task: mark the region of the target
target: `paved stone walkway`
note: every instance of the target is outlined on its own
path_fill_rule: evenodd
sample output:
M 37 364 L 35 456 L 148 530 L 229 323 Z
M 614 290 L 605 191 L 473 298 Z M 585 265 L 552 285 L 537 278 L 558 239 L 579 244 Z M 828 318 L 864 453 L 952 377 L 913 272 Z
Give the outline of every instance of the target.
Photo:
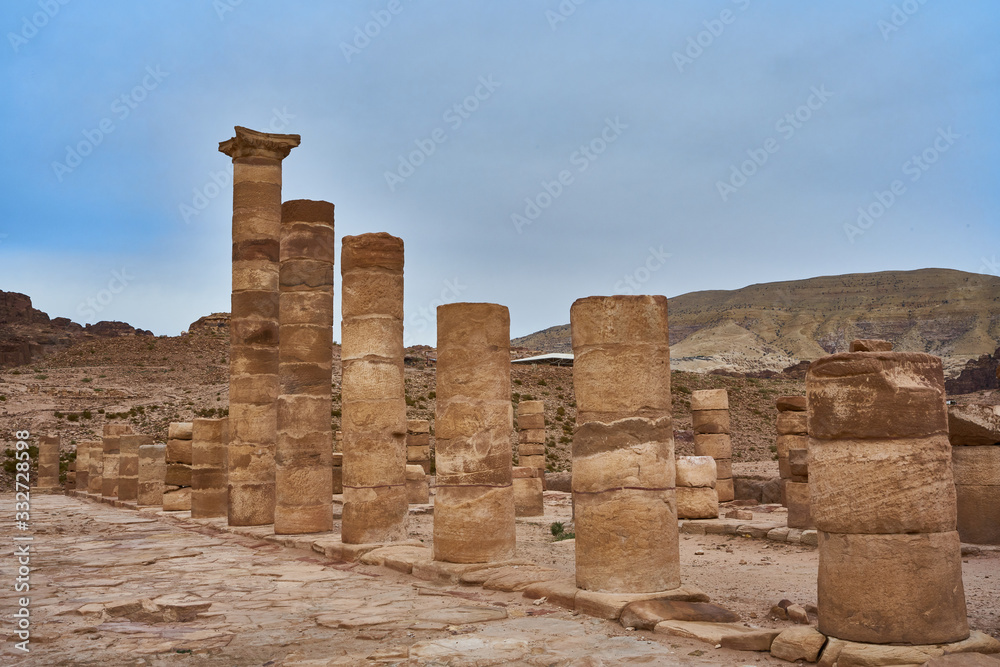
M 55 495 L 32 497 L 31 518 L 31 541 L 31 651 L 27 656 L 14 648 L 12 615 L 22 594 L 12 591 L 17 568 L 9 537 L 0 564 L 2 618 L 6 640 L 0 662 L 13 665 L 79 664 L 84 665 L 471 665 L 665 665 L 771 663 L 761 655 L 728 653 L 725 657 L 700 642 L 626 632 L 619 624 L 583 616 L 510 593 L 419 581 L 386 568 L 330 561 L 320 554 L 166 519 L 151 513 L 129 511 L 79 499 Z M 0 496 L 0 515 L 7 526 L 14 513 L 13 495 Z

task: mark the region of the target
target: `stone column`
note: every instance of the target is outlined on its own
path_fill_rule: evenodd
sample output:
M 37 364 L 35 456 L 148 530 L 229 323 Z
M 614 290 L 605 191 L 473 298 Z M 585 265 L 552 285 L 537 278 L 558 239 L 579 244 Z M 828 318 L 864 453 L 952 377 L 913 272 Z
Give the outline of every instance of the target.
M 957 526 L 962 542 L 981 544 L 1000 545 L 1000 405 L 949 405 L 949 437 L 952 447 L 952 457 L 957 498 Z
M 435 461 L 436 477 L 433 537 L 433 556 L 435 560 L 457 563 L 480 563 L 510 559 L 515 554 L 515 534 L 511 439 L 513 416 L 510 387 L 509 312 L 505 306 L 486 303 L 456 303 L 437 307 L 437 353 L 435 436 Z
M 76 469 L 77 463 L 74 457 L 68 463 L 68 467 L 66 481 L 63 486 L 64 491 L 68 493 L 71 490 L 75 490 L 76 486 Z
M 191 518 L 212 518 L 227 517 L 228 495 L 227 472 L 228 417 L 214 419 L 196 418 L 192 423 L 191 456 Z
M 719 518 L 719 499 L 715 488 L 717 480 L 717 462 L 712 456 L 681 456 L 676 459 L 676 504 L 678 519 L 696 519 Z
M 101 496 L 111 498 L 117 498 L 118 494 L 120 447 L 120 436 L 133 433 L 132 428 L 127 424 L 104 424 L 102 443 L 103 455 Z
M 343 494 L 343 454 L 339 452 L 333 452 L 331 461 L 332 469 L 332 492 L 334 495 Z
M 85 440 L 77 445 L 75 490 L 84 492 L 88 491 L 89 480 L 90 450 L 91 443 Z
M 137 506 L 160 506 L 163 502 L 164 479 L 166 467 L 165 459 L 166 449 L 165 444 L 144 444 L 139 446 L 139 460 L 137 494 Z
M 519 431 L 518 446 L 519 466 L 533 467 L 537 472 L 535 476 L 541 480 L 544 489 L 544 477 L 546 468 L 545 453 L 545 429 L 544 402 L 540 400 L 531 400 L 518 403 L 517 424 Z
M 691 401 L 691 408 L 695 455 L 700 456 L 712 456 L 716 461 L 717 471 L 716 490 L 720 503 L 734 500 L 734 485 L 732 479 L 730 421 L 728 394 L 727 389 L 693 390 Z
M 808 483 L 808 440 L 806 404 L 805 397 L 782 396 L 777 400 L 776 405 L 778 412 L 776 422 L 777 437 L 776 441 L 780 473 L 782 481 L 782 501 L 788 508 L 788 524 L 789 528 L 809 529 L 814 528 L 810 512 L 810 495 Z
M 191 493 L 193 450 L 192 446 L 193 426 L 192 422 L 173 422 L 168 425 L 168 436 L 165 455 L 166 465 L 164 479 L 163 507 L 165 511 L 185 511 L 191 509 Z
M 38 443 L 39 452 L 38 457 L 38 478 L 34 490 L 44 493 L 55 493 L 60 489 L 59 476 L 59 452 L 60 440 L 59 436 L 50 436 L 46 435 L 40 437 Z
M 278 286 L 281 215 L 281 162 L 300 141 L 299 135 L 266 134 L 237 126 L 235 138 L 220 143 L 220 151 L 233 158 L 232 289 L 230 371 L 230 418 L 228 523 L 235 526 L 267 525 L 274 521 L 275 491 L 276 401 L 278 394 L 278 328 L 279 306 Z
M 354 236 L 345 236 L 342 241 L 342 381 L 343 491 L 342 542 L 350 544 L 383 543 L 406 539 L 408 506 L 405 483 L 406 449 L 405 441 L 407 425 L 404 388 L 403 339 L 403 241 L 384 232 Z
M 667 299 L 662 296 L 613 296 L 580 298 L 571 307 L 572 344 L 575 357 L 573 374 L 578 413 L 573 445 L 573 491 L 576 533 L 576 582 L 579 589 L 616 594 L 642 594 L 679 588 L 680 584 L 679 547 L 674 485 L 675 471 L 671 407 Z
M 88 482 L 87 489 L 88 494 L 99 496 L 101 495 L 103 486 L 103 442 L 100 440 L 89 442 L 90 448 L 90 453 L 88 457 Z
M 815 360 L 807 371 L 809 476 L 812 517 L 819 531 L 818 630 L 824 634 L 849 641 L 873 643 L 935 644 L 959 641 L 969 636 L 963 587 L 959 536 L 956 530 L 956 508 L 941 358 L 926 354 L 877 351 L 842 353 Z
M 119 463 L 119 473 L 118 500 L 126 502 L 137 502 L 138 490 L 139 446 L 152 444 L 153 440 L 152 436 L 137 434 L 126 434 L 119 437 L 120 450 Z
M 781 483 L 781 504 L 788 506 L 788 485 L 791 481 L 792 476 L 789 456 L 791 451 L 796 450 L 806 451 L 808 445 L 806 415 L 806 396 L 780 396 L 776 402 L 778 413 L 776 421 L 776 445 Z M 792 492 L 795 499 L 801 501 L 804 497 L 800 489 L 792 488 Z M 805 499 L 809 494 L 806 490 Z
M 407 423 L 407 434 L 406 438 L 407 454 L 407 463 L 413 465 L 420 465 L 423 469 L 425 474 L 430 474 L 431 457 L 430 452 L 430 444 L 429 421 L 421 419 L 410 419 Z
M 296 200 L 283 203 L 280 255 L 280 319 L 279 372 L 280 382 L 277 417 L 275 534 L 302 534 L 331 531 L 333 526 L 332 497 L 333 490 L 332 467 L 333 432 L 331 422 L 332 400 L 332 357 L 334 233 L 334 205 L 324 201 Z

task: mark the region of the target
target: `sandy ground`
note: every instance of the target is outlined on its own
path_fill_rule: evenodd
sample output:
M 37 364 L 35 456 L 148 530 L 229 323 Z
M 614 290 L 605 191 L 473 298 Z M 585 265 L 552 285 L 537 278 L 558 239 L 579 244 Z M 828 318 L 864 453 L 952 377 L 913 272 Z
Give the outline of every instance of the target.
M 63 496 L 36 496 L 32 498 L 31 655 L 18 654 L 9 640 L 3 647 L 4 664 L 198 665 L 517 664 L 531 665 L 706 664 L 784 664 L 766 654 L 733 652 L 691 640 L 623 629 L 618 623 L 584 617 L 548 604 L 537 605 L 519 594 L 487 591 L 477 587 L 435 585 L 383 567 L 331 562 L 318 554 L 219 531 L 150 511 L 136 512 Z M 683 580 L 704 589 L 715 602 L 736 611 L 746 623 L 761 627 L 786 627 L 790 623 L 769 618 L 770 606 L 783 598 L 805 604 L 815 601 L 816 549 L 729 536 L 681 534 L 680 546 Z M 569 499 L 549 492 L 545 517 L 518 520 L 518 557 L 573 573 L 573 541 L 553 542 L 548 528 L 553 521 L 569 522 Z M 1000 635 L 999 599 L 1000 552 L 986 551 L 963 559 L 971 627 Z M 146 617 L 139 599 L 154 599 L 162 610 L 211 603 L 188 621 Z M 432 516 L 411 516 L 411 537 L 430 542 Z M 5 583 L 0 599 L 7 635 L 18 595 Z M 0 577 L 8 583 L 16 578 L 16 564 L 7 549 L 0 563 Z M 496 620 L 468 620 L 468 607 L 503 617 Z M 13 496 L 0 495 L 0 516 L 13 516 Z M 101 609 L 107 603 L 118 603 L 115 615 Z

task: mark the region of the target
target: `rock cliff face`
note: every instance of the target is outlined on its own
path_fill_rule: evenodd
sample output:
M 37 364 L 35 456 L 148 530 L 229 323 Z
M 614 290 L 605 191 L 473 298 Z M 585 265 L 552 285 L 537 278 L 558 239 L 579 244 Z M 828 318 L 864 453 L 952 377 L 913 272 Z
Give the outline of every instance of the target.
M 792 364 L 846 350 L 854 338 L 880 338 L 892 341 L 896 349 L 931 353 L 945 358 L 946 369 L 956 373 L 968 359 L 992 353 L 1000 343 L 1000 277 L 943 269 L 926 269 L 821 277 L 803 280 L 753 285 L 738 290 L 693 292 L 669 299 L 670 337 L 673 367 L 688 370 L 730 369 L 757 372 L 766 369 L 778 371 Z M 569 351 L 569 326 L 561 325 L 512 341 L 513 345 L 554 352 Z
M 983 355 L 976 359 L 968 361 L 957 377 L 946 381 L 946 390 L 949 395 L 964 394 L 987 389 L 1000 389 L 1000 347 L 991 355 Z
M 108 337 L 142 335 L 153 335 L 148 331 L 137 329 L 126 323 L 103 321 L 83 326 L 64 317 L 50 318 L 48 314 L 33 308 L 30 297 L 21 293 L 0 291 L 0 367 L 14 366 L 27 364 L 42 355 L 64 349 L 83 336 Z

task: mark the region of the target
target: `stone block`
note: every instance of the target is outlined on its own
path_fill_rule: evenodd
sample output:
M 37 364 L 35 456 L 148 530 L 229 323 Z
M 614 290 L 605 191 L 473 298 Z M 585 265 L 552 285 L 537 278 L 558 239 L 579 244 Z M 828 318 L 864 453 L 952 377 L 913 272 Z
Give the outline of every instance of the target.
M 786 486 L 786 499 L 788 510 L 787 524 L 790 528 L 809 529 L 814 527 L 810 511 L 810 488 L 808 483 L 789 482 Z
M 675 459 L 676 487 L 709 487 L 714 489 L 717 477 L 717 467 L 715 459 L 709 456 L 682 456 Z
M 953 472 L 956 485 L 1000 486 L 1000 446 L 967 446 L 953 447 L 952 452 Z
M 807 412 L 779 412 L 776 421 L 776 430 L 779 435 L 807 435 Z
M 162 500 L 164 511 L 189 511 L 191 508 L 191 490 L 188 486 L 176 490 L 163 493 Z
M 527 443 L 544 443 L 545 439 L 545 429 L 527 429 L 525 430 L 521 430 L 518 435 L 518 442 L 522 444 Z
M 741 620 L 738 614 L 715 604 L 704 602 L 693 602 L 664 599 L 653 599 L 631 602 L 622 611 L 619 621 L 623 627 L 631 627 L 637 630 L 653 630 L 658 623 L 668 620 L 690 621 L 712 623 L 736 623 Z
M 190 465 L 178 463 L 171 463 L 166 465 L 164 480 L 164 484 L 169 485 L 175 485 L 181 487 L 189 487 L 191 484 L 191 476 L 192 470 Z
M 545 456 L 545 445 L 540 443 L 525 443 L 518 446 L 518 450 L 519 456 Z
M 771 646 L 771 656 L 791 662 L 802 660 L 809 662 L 817 662 L 821 650 L 826 642 L 826 637 L 815 629 L 808 626 L 785 628 L 774 639 Z
M 166 457 L 167 463 L 181 463 L 189 465 L 193 464 L 192 455 L 192 446 L 193 440 L 189 439 L 168 439 L 166 446 Z
M 820 633 L 855 642 L 926 644 L 960 641 L 969 636 L 962 576 L 959 536 L 957 532 L 914 534 L 863 535 L 835 534 L 820 531 L 819 536 L 819 567 L 817 584 Z
M 538 477 L 515 477 L 513 481 L 515 516 L 521 517 L 532 516 L 540 516 L 544 514 L 543 499 L 543 480 Z
M 948 423 L 944 395 L 943 366 L 940 358 L 925 353 L 881 352 L 859 352 L 832 355 L 813 362 L 808 370 L 806 379 L 809 410 L 808 432 L 812 438 L 824 439 L 910 438 L 938 434 L 947 435 Z
M 1000 405 L 976 405 L 956 405 L 948 406 L 948 418 L 949 438 L 953 446 L 979 446 L 994 445 L 1000 443 Z
M 779 412 L 805 412 L 807 408 L 806 396 L 792 395 L 778 397 L 776 401 L 776 407 Z
M 812 503 L 812 516 L 818 529 L 833 533 L 935 533 L 955 530 L 955 492 L 950 459 L 951 448 L 944 434 L 925 438 L 810 441 L 809 456 L 809 484 Z
M 192 437 L 193 422 L 171 422 L 168 426 L 168 440 L 191 440 L 193 436 Z
M 730 434 L 730 415 L 728 410 L 699 410 L 692 412 L 692 425 L 695 434 Z
M 518 416 L 517 425 L 520 430 L 539 429 L 545 429 L 545 419 L 543 414 L 519 414 Z
M 692 411 L 715 410 L 729 410 L 728 391 L 725 389 L 708 389 L 706 390 L 696 390 L 691 393 L 691 403 L 690 408 Z
M 989 486 L 971 485 L 956 485 L 957 503 L 957 521 L 958 531 L 962 542 L 977 544 L 1000 545 L 1000 485 Z
M 708 434 L 694 433 L 694 452 L 696 456 L 710 456 L 717 459 L 730 459 L 732 455 L 731 435 L 727 434 Z
M 719 502 L 729 502 L 735 499 L 734 487 L 732 478 L 725 479 L 718 479 L 716 483 L 716 491 L 718 496 Z
M 677 487 L 676 494 L 677 513 L 679 519 L 698 519 L 717 518 L 719 514 L 719 498 L 715 488 L 709 487 Z

